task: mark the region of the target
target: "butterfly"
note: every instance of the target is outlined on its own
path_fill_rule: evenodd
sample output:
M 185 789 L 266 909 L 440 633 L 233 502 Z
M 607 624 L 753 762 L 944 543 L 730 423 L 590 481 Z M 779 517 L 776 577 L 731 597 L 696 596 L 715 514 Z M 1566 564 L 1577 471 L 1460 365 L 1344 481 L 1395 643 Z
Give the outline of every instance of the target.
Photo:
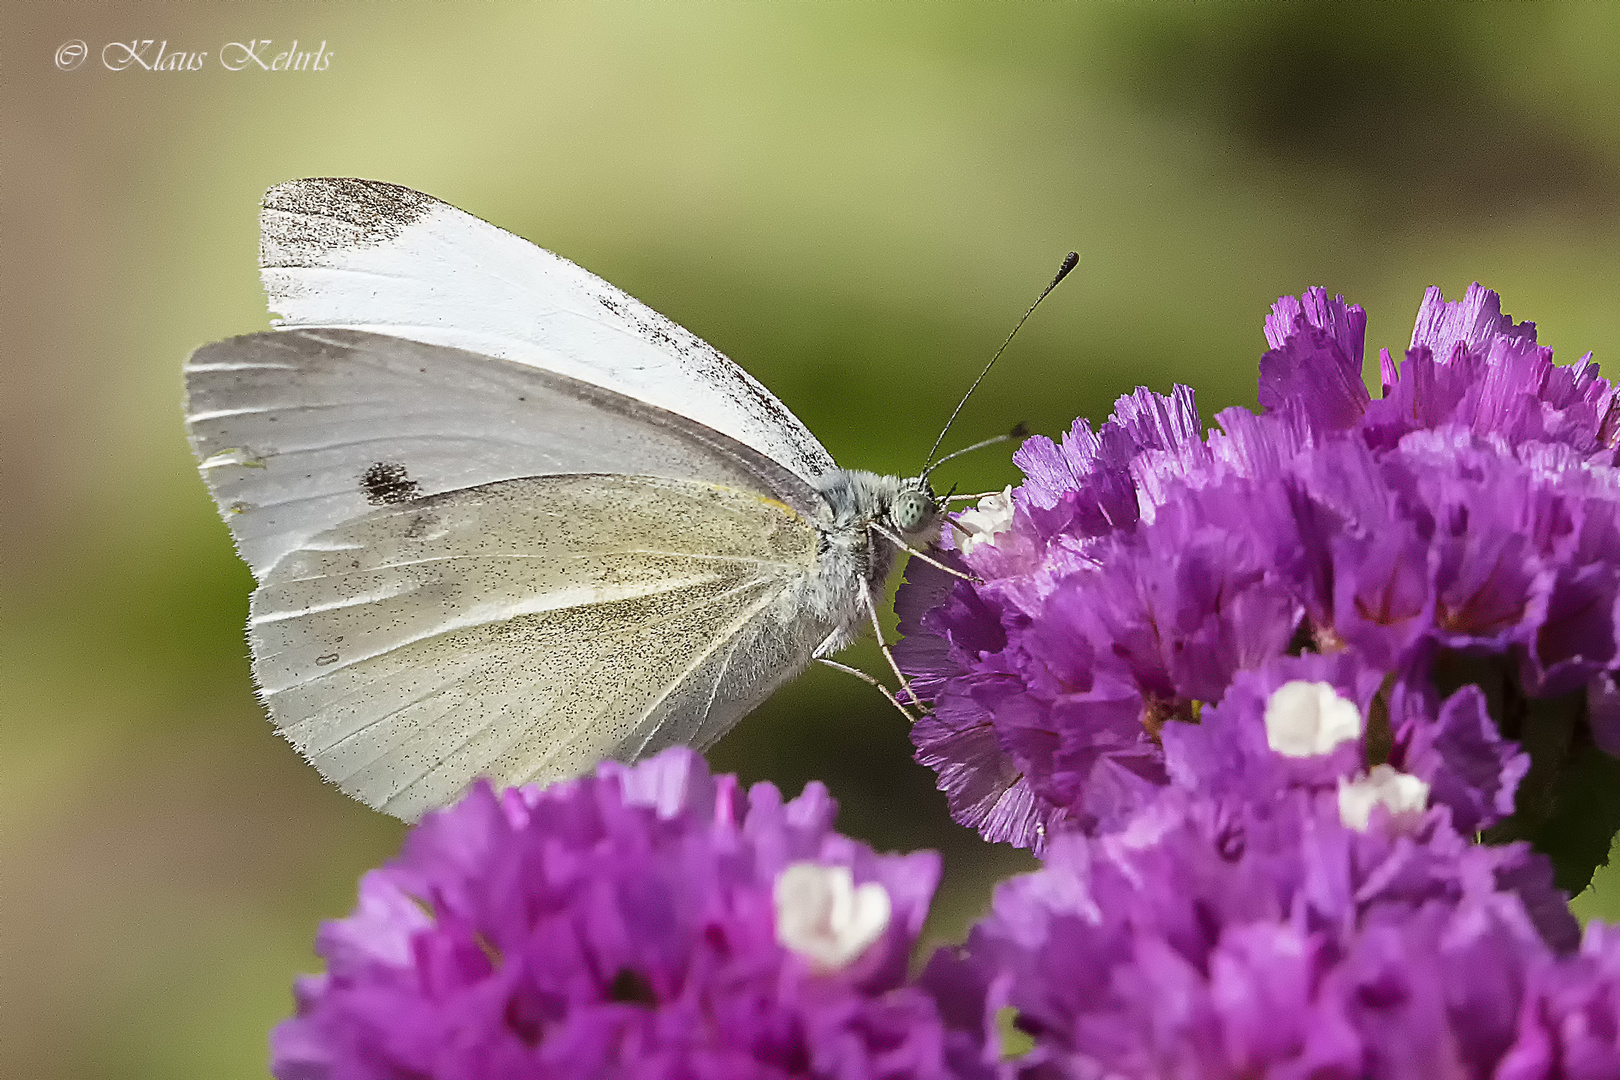
M 329 780 L 364 803 L 410 821 L 453 800 L 478 776 L 502 786 L 574 777 L 608 757 L 630 762 L 677 743 L 706 748 L 787 681 L 877 624 L 877 604 L 898 553 L 934 546 L 945 516 L 927 480 L 841 469 L 806 427 L 760 383 L 704 341 L 579 266 L 430 196 L 384 182 L 324 177 L 276 185 L 262 202 L 260 268 L 277 328 L 199 347 L 185 364 L 187 434 L 211 493 L 256 581 L 248 625 L 254 676 L 274 726 Z

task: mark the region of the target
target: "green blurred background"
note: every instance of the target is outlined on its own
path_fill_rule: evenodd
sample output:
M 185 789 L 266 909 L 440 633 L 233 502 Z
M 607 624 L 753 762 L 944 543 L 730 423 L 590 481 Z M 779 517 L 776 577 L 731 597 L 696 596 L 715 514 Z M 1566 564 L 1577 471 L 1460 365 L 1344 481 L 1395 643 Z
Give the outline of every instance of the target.
M 289 980 L 316 965 L 309 945 L 318 920 L 347 911 L 357 875 L 393 853 L 402 827 L 325 787 L 272 732 L 253 699 L 241 630 L 250 583 L 195 473 L 180 426 L 180 362 L 195 345 L 266 325 L 255 265 L 257 200 L 268 184 L 303 175 L 369 176 L 423 189 L 576 260 L 715 343 L 766 382 L 847 466 L 914 470 L 956 397 L 1071 247 L 1083 263 L 1025 330 L 954 429 L 954 446 L 1025 421 L 1052 435 L 1136 385 L 1195 384 L 1205 411 L 1251 402 L 1264 313 L 1275 296 L 1319 283 L 1368 307 L 1370 345 L 1404 346 L 1423 287 L 1487 282 L 1569 362 L 1586 349 L 1620 361 L 1620 6 L 892 4 L 40 4 L 12 1 L 0 40 L 3 97 L 4 734 L 0 813 L 5 999 L 0 1004 L 0 1074 L 10 1077 L 238 1078 L 263 1075 L 265 1030 L 289 1008 Z M 856 681 L 816 670 L 749 719 L 712 754 L 715 765 L 794 790 L 820 776 L 843 801 L 842 826 L 884 848 L 942 847 L 949 871 L 932 932 L 955 936 L 1020 858 L 952 827 L 896 716 Z M 220 45 L 255 38 L 333 53 L 325 72 L 222 71 Z M 210 55 L 200 72 L 110 71 L 98 62 L 104 42 L 146 38 Z M 1004 450 L 967 458 L 947 481 L 982 490 L 1015 478 Z M 1620 917 L 1620 879 L 1602 877 L 1577 908 Z M 88 62 L 59 71 L 58 46 L 85 40 Z

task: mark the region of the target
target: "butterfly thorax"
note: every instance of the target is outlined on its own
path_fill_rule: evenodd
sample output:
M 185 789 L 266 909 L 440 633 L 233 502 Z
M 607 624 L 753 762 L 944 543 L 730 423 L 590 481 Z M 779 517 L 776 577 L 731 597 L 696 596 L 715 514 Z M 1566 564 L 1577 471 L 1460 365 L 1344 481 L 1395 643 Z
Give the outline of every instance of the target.
M 879 600 L 900 549 L 897 538 L 913 548 L 926 548 L 937 542 L 942 522 L 925 482 L 861 470 L 834 470 L 818 478 L 815 484 L 825 503 L 822 514 L 813 523 L 820 534 L 817 557 L 817 571 L 811 580 L 809 600 L 841 628 L 834 649 L 858 636 L 868 617 L 863 589 Z

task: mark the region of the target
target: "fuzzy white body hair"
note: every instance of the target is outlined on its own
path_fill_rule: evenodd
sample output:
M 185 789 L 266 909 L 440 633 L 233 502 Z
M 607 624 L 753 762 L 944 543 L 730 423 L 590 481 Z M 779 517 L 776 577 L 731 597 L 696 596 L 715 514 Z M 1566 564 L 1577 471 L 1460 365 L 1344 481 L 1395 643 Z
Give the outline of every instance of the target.
M 918 481 L 861 470 L 836 469 L 816 479 L 815 486 L 826 502 L 824 513 L 813 523 L 820 536 L 815 570 L 804 581 L 801 604 L 830 620 L 836 627 L 816 649 L 817 658 L 840 650 L 858 638 L 872 620 L 867 604 L 878 605 L 899 549 L 892 539 L 873 529 L 877 525 L 898 533 L 889 516 L 899 493 L 918 486 Z M 924 546 L 938 539 L 939 524 L 933 523 L 929 533 L 906 537 L 907 541 Z

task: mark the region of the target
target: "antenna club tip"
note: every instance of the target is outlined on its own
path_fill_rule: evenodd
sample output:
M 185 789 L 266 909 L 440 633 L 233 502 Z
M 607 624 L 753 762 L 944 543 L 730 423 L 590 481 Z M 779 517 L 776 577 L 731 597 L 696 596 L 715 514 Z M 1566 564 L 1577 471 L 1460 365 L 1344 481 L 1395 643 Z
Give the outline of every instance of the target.
M 1078 252 L 1071 251 L 1064 258 L 1053 282 L 1053 286 L 1062 281 L 1078 264 L 1080 258 Z
M 1026 422 L 1020 421 L 1013 427 L 1009 433 L 1009 438 L 1020 439 L 1027 438 L 1031 432 Z

